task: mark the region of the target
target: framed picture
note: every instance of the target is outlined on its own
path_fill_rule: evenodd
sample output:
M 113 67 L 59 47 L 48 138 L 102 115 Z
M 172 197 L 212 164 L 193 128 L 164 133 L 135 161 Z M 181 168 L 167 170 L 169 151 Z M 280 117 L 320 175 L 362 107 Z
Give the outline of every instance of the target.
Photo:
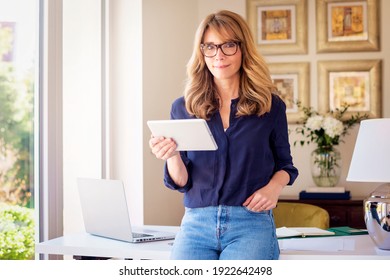
M 357 61 L 322 61 L 318 62 L 318 76 L 319 106 L 319 112 L 324 113 L 346 105 L 350 106 L 344 116 L 347 118 L 356 113 L 367 114 L 369 118 L 381 118 L 381 60 L 359 60 Z
M 378 28 L 379 20 L 379 16 L 377 4 L 377 0 L 317 0 L 317 52 L 337 52 L 370 51 L 375 51 L 379 50 L 379 32 Z
M 252 31 L 259 50 L 263 55 L 282 54 L 303 54 L 307 53 L 307 0 L 247 0 L 247 17 L 248 23 Z
M 309 107 L 310 105 L 309 82 L 309 63 L 304 62 L 300 63 L 270 63 L 269 66 L 272 80 L 278 89 L 278 93 L 286 104 L 286 108 L 287 118 L 289 123 L 298 123 L 304 116 L 297 106 L 297 101 L 299 101 L 302 106 Z

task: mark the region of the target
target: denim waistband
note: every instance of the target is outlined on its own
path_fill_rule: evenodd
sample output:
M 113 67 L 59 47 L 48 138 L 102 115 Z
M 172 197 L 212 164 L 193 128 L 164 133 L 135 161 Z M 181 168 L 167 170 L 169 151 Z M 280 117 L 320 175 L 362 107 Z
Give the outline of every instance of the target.
M 248 209 L 247 207 L 243 206 L 233 206 L 223 205 L 219 205 L 217 206 L 213 206 L 201 207 L 195 208 L 185 207 L 186 210 L 199 211 L 220 211 L 224 210 L 239 211 L 243 210 L 247 211 L 251 213 L 258 214 L 260 213 L 269 214 L 273 211 L 271 210 L 263 210 L 259 212 L 256 212 Z

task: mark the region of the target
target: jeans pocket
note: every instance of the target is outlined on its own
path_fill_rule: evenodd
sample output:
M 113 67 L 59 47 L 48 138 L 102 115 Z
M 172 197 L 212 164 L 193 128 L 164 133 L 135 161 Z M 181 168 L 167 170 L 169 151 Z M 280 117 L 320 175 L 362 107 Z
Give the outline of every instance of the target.
M 252 214 L 269 214 L 270 211 L 269 210 L 255 211 L 251 210 L 244 206 L 243 205 L 244 210 Z

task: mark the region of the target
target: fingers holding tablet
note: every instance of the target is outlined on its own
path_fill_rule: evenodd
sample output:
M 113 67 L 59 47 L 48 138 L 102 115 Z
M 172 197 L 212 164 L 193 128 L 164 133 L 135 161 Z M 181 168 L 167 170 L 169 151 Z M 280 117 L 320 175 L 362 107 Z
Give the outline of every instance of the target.
M 177 154 L 178 153 L 176 150 L 177 146 L 174 140 L 170 138 L 160 137 L 162 136 L 156 137 L 155 138 L 152 134 L 150 141 L 149 139 L 149 145 L 153 154 L 157 157 L 155 158 L 166 160 L 171 157 Z

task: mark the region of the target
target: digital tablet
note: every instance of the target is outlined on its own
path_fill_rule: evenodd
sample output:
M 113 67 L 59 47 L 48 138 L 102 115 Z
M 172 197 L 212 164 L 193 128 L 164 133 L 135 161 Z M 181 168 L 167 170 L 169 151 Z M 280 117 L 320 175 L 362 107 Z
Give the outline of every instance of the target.
M 147 122 L 148 127 L 152 133 L 152 135 L 156 137 L 161 136 L 168 138 L 172 138 L 176 142 L 178 151 L 198 151 L 217 150 L 217 145 L 207 123 L 204 119 L 181 119 L 179 120 L 151 120 Z

